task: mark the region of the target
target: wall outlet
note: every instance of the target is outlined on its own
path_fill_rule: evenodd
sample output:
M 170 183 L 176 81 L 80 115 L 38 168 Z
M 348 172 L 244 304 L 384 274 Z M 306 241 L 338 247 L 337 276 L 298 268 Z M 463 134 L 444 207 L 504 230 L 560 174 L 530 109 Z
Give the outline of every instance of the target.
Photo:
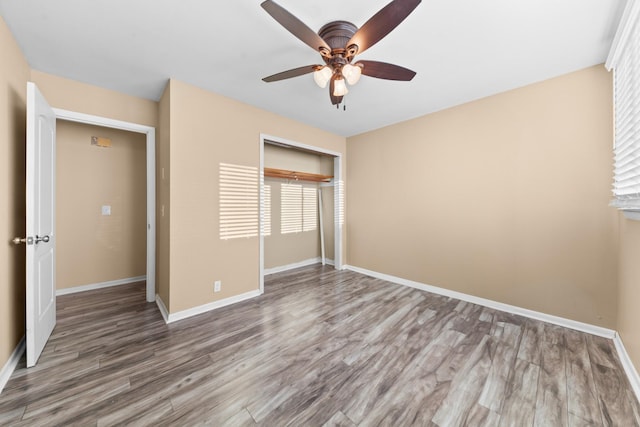
M 221 290 L 221 282 L 222 281 L 218 280 L 214 282 L 214 292 L 220 292 Z

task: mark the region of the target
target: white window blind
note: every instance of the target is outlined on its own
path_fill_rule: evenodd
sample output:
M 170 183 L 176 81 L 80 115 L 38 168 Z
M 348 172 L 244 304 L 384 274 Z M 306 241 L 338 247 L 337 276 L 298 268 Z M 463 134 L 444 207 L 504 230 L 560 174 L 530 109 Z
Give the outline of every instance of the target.
M 640 1 L 630 0 L 627 5 L 607 63 L 607 67 L 614 70 L 615 141 L 614 150 L 614 180 L 613 187 L 614 199 L 611 204 L 621 209 L 640 209 Z
M 220 163 L 219 176 L 220 183 L 219 187 L 220 193 L 219 199 L 220 207 L 220 238 L 224 240 L 228 239 L 253 237 L 258 236 L 259 195 L 258 190 L 258 169 L 254 167 Z

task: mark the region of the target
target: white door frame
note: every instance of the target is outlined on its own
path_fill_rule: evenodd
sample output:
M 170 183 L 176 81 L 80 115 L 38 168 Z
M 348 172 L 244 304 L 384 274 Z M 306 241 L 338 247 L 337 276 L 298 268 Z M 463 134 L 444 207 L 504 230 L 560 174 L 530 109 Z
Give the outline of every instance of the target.
M 342 241 L 344 218 L 344 188 L 341 168 L 342 164 L 342 153 L 281 138 L 260 133 L 260 165 L 259 174 L 260 178 L 259 199 L 259 228 L 260 232 L 259 247 L 259 278 L 260 294 L 264 293 L 264 239 L 262 222 L 263 218 L 264 196 L 263 188 L 264 180 L 264 151 L 265 141 L 271 141 L 280 144 L 302 149 L 308 151 L 334 156 L 334 176 L 333 180 L 334 184 L 334 265 L 337 270 L 343 270 L 343 258 Z
M 146 136 L 146 157 L 147 175 L 146 184 L 147 192 L 146 196 L 147 200 L 147 251 L 146 274 L 146 298 L 148 302 L 154 302 L 156 297 L 155 284 L 156 256 L 156 183 L 155 136 L 155 128 L 148 126 L 97 116 L 55 108 L 53 109 L 56 119 L 116 129 L 145 134 Z

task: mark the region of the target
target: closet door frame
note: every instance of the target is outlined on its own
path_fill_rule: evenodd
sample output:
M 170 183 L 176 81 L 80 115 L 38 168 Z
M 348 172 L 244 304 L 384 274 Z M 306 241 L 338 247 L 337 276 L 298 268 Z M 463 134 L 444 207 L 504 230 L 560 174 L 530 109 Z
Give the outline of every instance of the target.
M 342 174 L 342 153 L 281 138 L 265 134 L 260 134 L 260 168 L 259 172 L 260 176 L 259 201 L 259 228 L 260 232 L 259 245 L 259 278 L 260 294 L 264 293 L 264 237 L 262 233 L 263 226 L 262 226 L 264 202 L 264 146 L 267 141 L 274 142 L 279 145 L 288 146 L 314 153 L 333 156 L 334 160 L 334 177 L 332 181 L 334 188 L 334 265 L 337 270 L 344 270 L 343 257 L 343 231 L 345 214 L 344 209 L 344 182 Z

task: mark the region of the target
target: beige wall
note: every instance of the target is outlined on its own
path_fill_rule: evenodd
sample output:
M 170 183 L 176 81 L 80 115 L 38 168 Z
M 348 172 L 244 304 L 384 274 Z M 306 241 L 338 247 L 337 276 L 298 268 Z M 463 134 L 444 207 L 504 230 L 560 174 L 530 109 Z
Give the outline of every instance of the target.
M 640 372 L 640 311 L 638 307 L 640 300 L 640 221 L 627 219 L 620 215 L 620 250 L 618 306 L 617 329 L 636 368 Z
M 26 84 L 29 78 L 29 67 L 3 20 L 0 16 L 0 243 L 0 369 L 4 365 L 24 334 L 25 326 L 25 245 L 14 246 L 9 242 L 16 236 L 24 237 L 26 229 L 25 218 L 25 145 L 26 123 Z
M 146 275 L 146 136 L 142 134 L 57 120 L 57 171 L 56 192 L 57 269 L 56 276 L 58 289 L 142 276 Z M 111 138 L 111 148 L 102 148 L 91 144 L 91 136 Z M 111 216 L 103 216 L 100 209 L 104 205 L 111 205 Z
M 316 230 L 281 234 L 281 185 L 288 182 L 283 179 L 265 178 L 265 185 L 271 189 L 271 235 L 264 237 L 264 268 L 271 268 L 283 266 L 319 257 L 321 256 L 319 222 Z M 264 151 L 264 167 L 274 168 L 327 175 L 333 175 L 333 157 L 329 157 L 293 149 L 265 144 Z M 327 209 L 327 202 L 333 207 L 333 201 L 323 200 L 323 209 L 325 229 L 325 256 L 332 260 L 334 251 L 328 244 L 333 242 L 333 235 L 329 243 L 327 233 L 333 231 L 333 226 L 329 231 L 327 225 L 333 223 L 333 212 Z M 295 182 L 307 188 L 319 189 L 319 184 L 311 182 L 301 182 Z M 323 189 L 323 199 L 334 196 L 331 188 Z
M 51 106 L 57 108 L 144 125 L 158 127 L 158 103 L 153 101 L 135 97 L 111 90 L 98 87 L 38 71 L 32 69 L 31 78 L 37 85 Z
M 260 133 L 344 153 L 346 139 L 172 79 L 170 87 L 170 160 L 171 166 L 170 189 L 171 199 L 170 214 L 171 218 L 170 231 L 171 250 L 170 259 L 170 313 L 259 289 L 259 238 L 220 240 L 218 221 L 219 164 L 222 162 L 259 168 Z M 213 280 L 222 280 L 222 292 L 213 294 Z
M 617 306 L 617 213 L 607 205 L 610 199 L 612 130 L 611 76 L 601 65 L 354 137 L 348 139 L 348 218 L 349 264 L 526 308 L 615 329 Z

